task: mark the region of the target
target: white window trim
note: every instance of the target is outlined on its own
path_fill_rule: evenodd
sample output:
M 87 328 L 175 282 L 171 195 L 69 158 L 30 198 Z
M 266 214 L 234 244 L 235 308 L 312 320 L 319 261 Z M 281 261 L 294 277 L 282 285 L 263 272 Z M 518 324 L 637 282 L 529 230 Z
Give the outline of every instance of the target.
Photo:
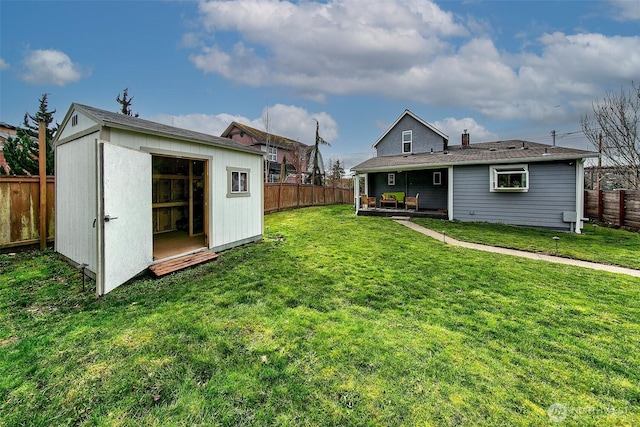
M 267 159 L 272 162 L 277 162 L 277 147 L 269 146 L 267 149 Z
M 433 172 L 433 185 L 442 185 L 442 175 L 440 171 L 435 171 L 437 172 Z
M 528 164 L 510 164 L 508 165 L 493 165 L 489 167 L 490 177 L 490 192 L 528 192 L 530 179 L 529 178 Z M 521 185 L 521 181 L 519 186 L 507 187 L 498 187 L 499 177 L 502 175 L 510 175 L 512 174 L 520 174 L 524 175 L 525 185 Z
M 227 197 L 250 197 L 250 169 L 245 168 L 241 168 L 227 167 Z M 239 178 L 242 174 L 246 175 L 246 190 L 238 189 L 234 191 L 233 186 L 233 174 L 239 174 Z
M 395 174 L 396 173 L 388 173 L 388 185 L 390 186 L 394 186 L 396 185 Z
M 403 131 L 402 134 L 402 142 L 401 140 L 402 146 L 402 153 L 404 154 L 411 153 L 412 151 L 412 130 L 407 130 L 409 131 Z M 405 150 L 405 143 L 409 143 L 409 151 Z M 408 135 L 409 137 L 408 141 L 405 141 L 405 135 Z

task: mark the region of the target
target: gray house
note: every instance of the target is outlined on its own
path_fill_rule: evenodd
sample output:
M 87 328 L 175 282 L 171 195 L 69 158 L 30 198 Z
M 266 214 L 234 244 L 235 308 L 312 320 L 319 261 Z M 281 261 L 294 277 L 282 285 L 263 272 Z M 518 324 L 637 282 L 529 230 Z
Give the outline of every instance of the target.
M 359 215 L 374 214 L 391 214 L 399 210 L 463 221 L 488 222 L 581 231 L 583 214 L 584 159 L 599 156 L 594 152 L 518 140 L 471 143 L 469 133 L 462 134 L 461 145 L 450 146 L 447 136 L 406 109 L 383 135 L 373 144 L 378 155 L 351 168 L 357 175 L 355 192 L 376 199 L 375 207 L 371 203 L 357 203 L 356 210 Z M 405 198 L 418 196 L 415 211 L 406 209 Z M 397 203 L 382 203 L 383 197 L 390 194 L 396 195 Z

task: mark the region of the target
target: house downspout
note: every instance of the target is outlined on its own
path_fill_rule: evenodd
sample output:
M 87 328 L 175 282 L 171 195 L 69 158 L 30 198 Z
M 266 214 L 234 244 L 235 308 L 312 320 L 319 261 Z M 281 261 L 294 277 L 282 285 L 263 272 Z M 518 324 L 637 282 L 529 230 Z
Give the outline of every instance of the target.
M 453 221 L 454 219 L 454 170 L 453 166 L 448 166 L 448 196 L 447 205 L 448 217 L 449 221 Z
M 576 210 L 577 216 L 575 232 L 580 235 L 584 226 L 583 220 L 584 214 L 584 159 L 579 159 L 581 160 L 576 160 Z

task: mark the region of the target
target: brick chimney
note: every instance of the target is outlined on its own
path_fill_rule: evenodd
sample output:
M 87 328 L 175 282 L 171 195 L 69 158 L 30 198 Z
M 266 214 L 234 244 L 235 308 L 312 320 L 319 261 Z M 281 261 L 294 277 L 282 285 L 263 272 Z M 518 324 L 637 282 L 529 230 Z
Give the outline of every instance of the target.
M 464 133 L 462 135 L 462 148 L 468 148 L 470 145 L 470 136 L 466 129 L 464 129 Z

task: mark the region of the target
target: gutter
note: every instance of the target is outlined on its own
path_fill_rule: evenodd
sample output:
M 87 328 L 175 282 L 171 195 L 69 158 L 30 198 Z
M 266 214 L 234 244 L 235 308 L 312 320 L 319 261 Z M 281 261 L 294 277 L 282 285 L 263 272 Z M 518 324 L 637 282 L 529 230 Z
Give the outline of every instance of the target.
M 578 156 L 574 154 L 556 155 L 543 156 L 539 155 L 535 157 L 485 160 L 449 162 L 445 163 L 431 163 L 427 164 L 421 163 L 410 165 L 386 166 L 377 168 L 365 169 L 350 169 L 358 173 L 385 172 L 399 172 L 417 170 L 422 170 L 446 168 L 453 166 L 487 165 L 500 164 L 523 163 L 534 163 L 554 161 L 579 160 L 598 157 L 598 153 L 587 155 L 582 155 Z

